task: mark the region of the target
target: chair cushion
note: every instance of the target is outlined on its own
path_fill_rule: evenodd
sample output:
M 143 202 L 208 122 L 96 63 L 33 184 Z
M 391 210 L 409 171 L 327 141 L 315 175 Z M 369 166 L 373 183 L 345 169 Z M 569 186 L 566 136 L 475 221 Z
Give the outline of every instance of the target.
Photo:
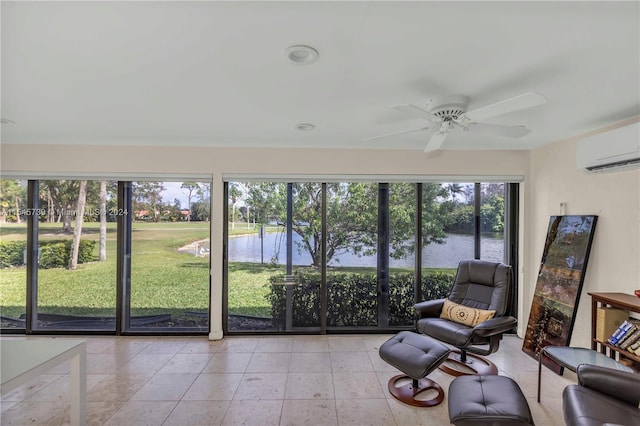
M 496 310 L 485 310 L 468 307 L 453 302 L 449 300 L 445 300 L 444 303 L 440 318 L 446 319 L 472 327 L 477 325 L 482 322 L 494 317 Z
M 424 377 L 436 368 L 446 360 L 450 351 L 449 348 L 435 340 L 429 338 L 409 331 L 402 331 L 382 344 L 379 350 L 379 354 L 382 359 L 399 370 L 411 377 L 417 379 Z
M 599 426 L 604 424 L 631 425 L 636 425 L 640 424 L 640 409 L 586 387 L 577 385 L 568 385 L 563 392 L 563 409 L 564 419 L 567 426 Z
M 534 424 L 530 409 L 526 399 L 518 385 L 509 377 L 493 375 L 489 376 L 479 376 L 475 375 L 458 377 L 452 381 L 449 388 L 448 407 L 450 421 L 457 426 L 500 425 L 516 425 L 523 424 L 530 425 Z
M 473 328 L 465 325 L 441 318 L 424 318 L 417 321 L 417 330 L 421 333 L 443 342 L 459 347 L 465 346 L 471 343 Z

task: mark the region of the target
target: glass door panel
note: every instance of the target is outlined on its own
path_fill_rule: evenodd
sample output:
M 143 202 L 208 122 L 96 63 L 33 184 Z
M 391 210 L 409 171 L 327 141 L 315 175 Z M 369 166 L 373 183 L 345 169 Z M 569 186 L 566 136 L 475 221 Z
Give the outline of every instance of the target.
M 26 208 L 27 182 L 23 180 L 4 179 L 0 180 L 0 328 L 7 331 L 16 330 L 24 330 L 26 314 L 26 264 L 27 242 L 27 216 L 32 213 Z
M 378 184 L 372 183 L 345 182 L 327 184 L 327 301 L 327 328 L 378 327 L 378 299 L 377 254 L 378 232 Z
M 286 279 L 286 266 L 287 256 L 286 209 L 287 187 L 286 183 L 260 182 L 228 182 L 227 187 L 227 253 L 226 257 L 227 307 L 227 331 L 232 332 L 247 332 L 284 330 L 286 322 L 286 310 L 285 289 L 288 283 Z
M 483 183 L 481 187 L 481 240 L 480 244 L 481 250 L 481 259 L 490 261 L 501 262 L 505 262 L 504 254 L 505 240 L 504 234 L 505 214 L 505 183 Z
M 389 236 L 390 254 L 389 264 L 390 268 L 389 281 L 389 326 L 410 326 L 414 324 L 415 252 L 416 202 L 416 184 L 410 183 L 394 183 L 389 185 Z
M 116 290 L 116 217 L 118 213 L 115 207 L 114 194 L 116 183 L 108 181 L 58 180 L 41 180 L 39 184 L 38 233 L 38 263 L 36 318 L 33 329 L 62 330 L 115 330 Z
M 130 307 L 129 329 L 133 331 L 140 330 L 191 331 L 207 331 L 209 322 L 210 254 L 210 182 L 197 182 L 141 181 L 132 183 L 132 201 L 133 211 L 129 213 L 132 219 Z
M 461 260 L 474 258 L 474 183 L 423 183 L 422 188 L 422 275 L 421 291 L 422 300 L 436 299 L 446 297 L 455 276 L 458 264 Z

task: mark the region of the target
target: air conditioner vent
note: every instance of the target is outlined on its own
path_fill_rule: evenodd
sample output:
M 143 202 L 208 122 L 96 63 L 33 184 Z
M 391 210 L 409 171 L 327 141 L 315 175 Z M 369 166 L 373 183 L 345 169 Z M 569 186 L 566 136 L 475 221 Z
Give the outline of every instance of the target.
M 593 172 L 602 171 L 606 169 L 616 168 L 623 167 L 631 167 L 635 165 L 640 165 L 640 156 L 639 158 L 624 160 L 603 164 L 595 166 L 586 166 L 586 170 Z
M 600 133 L 582 140 L 578 141 L 576 155 L 577 165 L 579 169 L 588 172 L 608 172 L 630 170 L 640 168 L 640 121 L 635 123 L 606 132 Z

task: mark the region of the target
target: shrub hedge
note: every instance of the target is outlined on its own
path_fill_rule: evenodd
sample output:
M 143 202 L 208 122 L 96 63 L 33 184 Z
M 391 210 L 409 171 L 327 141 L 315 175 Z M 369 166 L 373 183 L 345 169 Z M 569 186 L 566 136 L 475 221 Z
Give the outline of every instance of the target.
M 375 274 L 355 273 L 328 273 L 327 278 L 328 295 L 327 326 L 377 326 L 377 280 Z M 320 315 L 319 293 L 321 278 L 320 272 L 299 271 L 293 276 L 291 290 L 292 327 L 318 327 L 320 323 Z M 414 277 L 412 273 L 391 273 L 389 279 L 389 325 L 394 326 L 412 325 L 414 321 Z M 270 278 L 271 283 L 270 292 L 267 297 L 271 305 L 274 326 L 282 331 L 286 324 L 286 293 L 285 276 L 277 275 Z M 428 272 L 423 275 L 421 286 L 425 300 L 447 297 L 456 272 L 450 272 Z
M 69 265 L 72 240 L 68 239 L 64 240 L 53 240 L 41 241 L 39 247 L 40 251 L 39 256 L 39 267 L 43 269 L 60 268 L 65 268 Z M 24 252 L 26 249 L 26 241 L 8 241 L 6 242 L 0 242 L 0 268 L 14 267 L 19 266 L 24 264 Z M 78 263 L 86 263 L 94 260 L 94 252 L 96 241 L 92 240 L 81 240 L 79 246 Z

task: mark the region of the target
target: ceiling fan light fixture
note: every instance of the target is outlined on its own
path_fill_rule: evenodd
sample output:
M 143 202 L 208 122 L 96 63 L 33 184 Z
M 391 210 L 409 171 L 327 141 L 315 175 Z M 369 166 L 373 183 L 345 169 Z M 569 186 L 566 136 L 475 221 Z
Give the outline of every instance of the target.
M 297 130 L 304 131 L 310 131 L 315 129 L 315 125 L 310 123 L 300 123 L 295 126 L 295 127 Z
M 317 50 L 309 46 L 303 45 L 295 45 L 288 47 L 285 51 L 286 56 L 290 63 L 299 65 L 303 65 L 310 64 L 318 60 L 319 54 Z

